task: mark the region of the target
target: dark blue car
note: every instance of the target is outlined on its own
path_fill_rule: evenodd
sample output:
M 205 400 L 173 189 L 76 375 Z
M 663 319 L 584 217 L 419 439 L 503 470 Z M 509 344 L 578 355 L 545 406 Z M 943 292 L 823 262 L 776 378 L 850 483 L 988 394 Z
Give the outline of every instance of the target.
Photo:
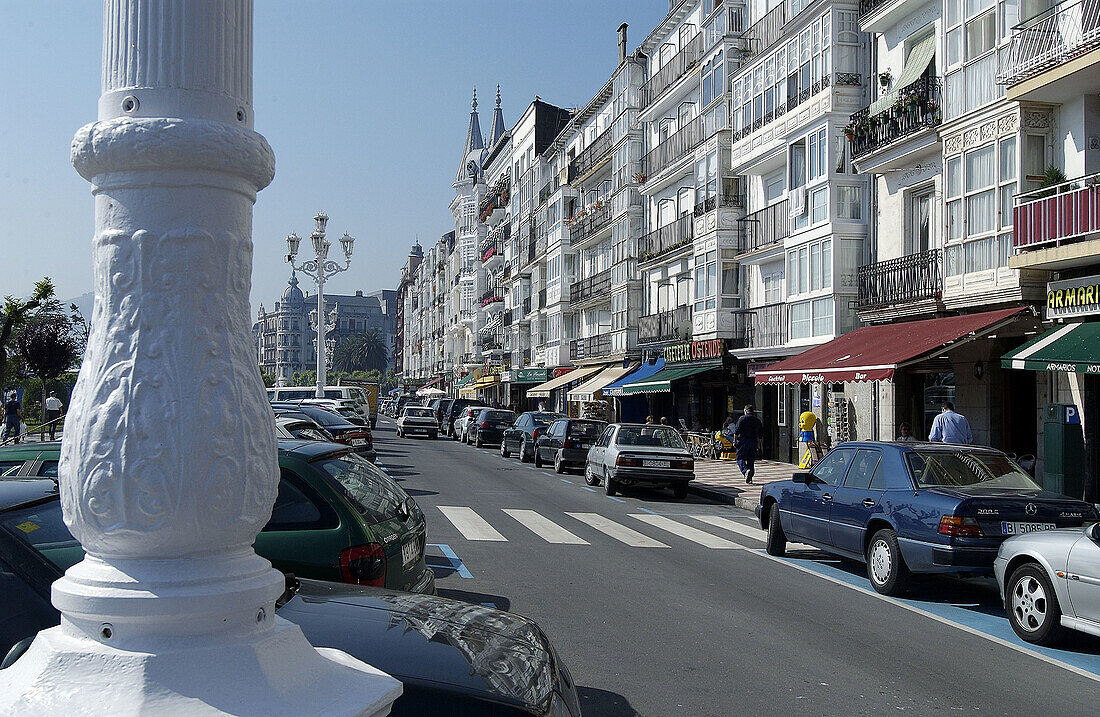
M 889 595 L 904 594 L 912 573 L 990 574 L 999 546 L 1009 536 L 1034 531 L 1077 526 L 1097 520 L 1096 510 L 1087 503 L 1043 490 L 1003 452 L 984 447 L 921 443 L 850 442 L 835 447 L 810 472 L 796 473 L 791 481 L 775 482 L 764 487 L 756 514 L 767 533 L 767 553 L 782 556 L 788 540 L 808 544 L 834 554 L 865 562 L 871 584 L 878 592 Z

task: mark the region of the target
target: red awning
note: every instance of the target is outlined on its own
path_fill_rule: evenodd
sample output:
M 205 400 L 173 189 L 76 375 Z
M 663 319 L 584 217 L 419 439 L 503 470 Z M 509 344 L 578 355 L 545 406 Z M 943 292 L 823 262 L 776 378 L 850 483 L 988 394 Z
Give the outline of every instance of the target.
M 1025 309 L 1014 308 L 960 316 L 863 327 L 818 346 L 757 371 L 755 377 L 755 384 L 788 384 L 857 381 L 892 380 L 896 368 L 923 359 L 952 344 L 987 333 L 1012 320 Z

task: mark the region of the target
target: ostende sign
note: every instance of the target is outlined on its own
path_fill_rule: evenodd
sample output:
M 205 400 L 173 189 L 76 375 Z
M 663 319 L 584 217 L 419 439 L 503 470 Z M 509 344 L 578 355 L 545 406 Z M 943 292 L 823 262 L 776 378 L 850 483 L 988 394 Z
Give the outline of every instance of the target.
M 717 339 L 703 341 L 696 341 L 664 347 L 664 357 L 666 364 L 683 363 L 702 360 L 721 358 L 723 350 L 723 339 Z
M 1100 274 L 1048 283 L 1046 309 L 1047 318 L 1069 318 L 1089 315 L 1100 314 Z

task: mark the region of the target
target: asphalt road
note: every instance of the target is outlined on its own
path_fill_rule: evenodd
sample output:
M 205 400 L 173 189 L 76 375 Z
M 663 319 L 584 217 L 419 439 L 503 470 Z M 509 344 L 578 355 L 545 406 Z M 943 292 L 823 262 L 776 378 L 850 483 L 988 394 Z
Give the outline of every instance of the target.
M 1083 636 L 1061 651 L 1031 650 L 1011 634 L 992 581 L 933 578 L 920 581 L 910 600 L 890 600 L 873 593 L 859 565 L 838 561 L 814 550 L 793 545 L 788 560 L 764 555 L 762 533 L 749 512 L 692 497 L 678 502 L 666 491 L 635 491 L 614 499 L 586 487 L 579 474 L 560 476 L 502 456 L 494 449 L 476 449 L 446 440 L 397 439 L 390 420 L 380 417 L 375 437 L 380 463 L 422 505 L 428 521 L 429 562 L 436 566 L 439 594 L 507 609 L 535 619 L 548 634 L 577 682 L 585 715 L 822 715 L 966 713 L 986 715 L 1095 715 L 1100 679 L 1100 641 Z

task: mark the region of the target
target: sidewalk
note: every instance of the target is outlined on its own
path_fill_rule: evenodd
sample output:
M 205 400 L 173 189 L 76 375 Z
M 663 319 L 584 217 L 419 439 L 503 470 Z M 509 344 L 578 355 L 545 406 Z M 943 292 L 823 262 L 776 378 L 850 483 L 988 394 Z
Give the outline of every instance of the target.
M 753 510 L 760 500 L 761 485 L 783 480 L 789 480 L 797 469 L 797 465 L 772 461 L 757 461 L 753 484 L 747 484 L 735 461 L 708 460 L 697 458 L 695 464 L 695 480 L 689 484 L 689 492 L 714 500 L 734 505 L 747 510 Z

